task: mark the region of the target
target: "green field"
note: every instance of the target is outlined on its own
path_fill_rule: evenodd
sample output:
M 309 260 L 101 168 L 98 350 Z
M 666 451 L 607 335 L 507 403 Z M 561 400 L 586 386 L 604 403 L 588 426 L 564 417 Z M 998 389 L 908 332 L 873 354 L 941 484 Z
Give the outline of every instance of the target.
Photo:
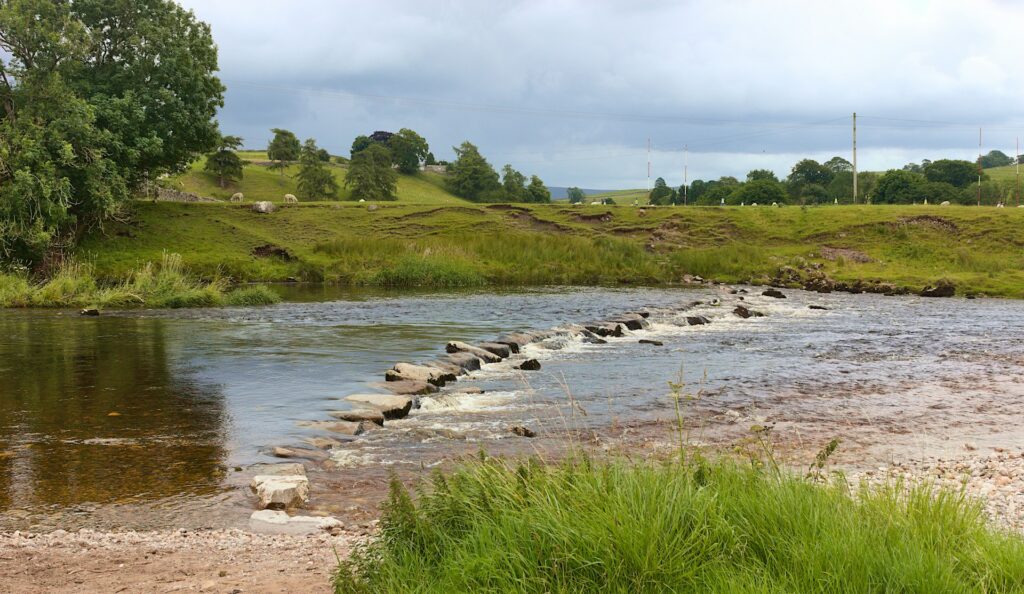
M 628 189 L 626 190 L 617 190 L 587 195 L 585 201 L 586 205 L 595 201 L 599 202 L 610 197 L 617 205 L 633 205 L 635 200 L 640 205 L 648 205 L 649 191 L 641 189 Z
M 951 206 L 705 207 L 662 207 L 538 205 L 421 205 L 385 202 L 376 209 L 357 203 L 306 203 L 284 206 L 270 216 L 253 213 L 247 206 L 228 203 L 137 203 L 131 221 L 113 224 L 83 239 L 78 249 L 78 260 L 93 264 L 101 281 L 119 280 L 167 252 L 180 254 L 186 267 L 207 278 L 220 274 L 244 281 L 297 279 L 357 285 L 432 286 L 573 284 L 590 285 L 672 284 L 691 274 L 724 281 L 766 283 L 784 265 L 809 270 L 818 267 L 836 281 L 877 280 L 916 290 L 943 277 L 956 282 L 959 291 L 1024 298 L 1024 210 Z M 254 256 L 253 248 L 269 244 L 286 249 L 290 258 Z
M 282 202 L 285 194 L 294 194 L 302 200 L 295 176 L 298 172 L 298 166 L 290 166 L 282 172 L 262 165 L 250 164 L 245 165 L 242 179 L 236 183 L 229 183 L 226 188 L 221 188 L 216 177 L 204 171 L 205 159 L 200 159 L 185 173 L 167 180 L 167 186 L 206 197 L 210 197 L 225 200 L 238 191 L 243 193 L 247 202 L 258 201 Z M 419 173 L 415 175 L 398 175 L 397 195 L 398 201 L 419 204 L 464 204 L 465 201 L 447 192 L 443 186 L 443 176 L 431 173 Z M 344 185 L 347 167 L 333 163 L 327 165 L 337 180 L 340 188 L 338 200 L 350 200 L 351 193 Z M 244 151 L 239 154 L 246 160 L 265 160 L 266 152 Z

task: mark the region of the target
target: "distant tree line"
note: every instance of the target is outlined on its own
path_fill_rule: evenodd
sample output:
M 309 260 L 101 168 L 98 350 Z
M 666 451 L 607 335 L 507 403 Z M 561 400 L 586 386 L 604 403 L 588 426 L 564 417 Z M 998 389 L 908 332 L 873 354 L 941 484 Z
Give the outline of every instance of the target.
M 695 180 L 687 187 L 671 188 L 662 177 L 657 179 L 649 195 L 650 204 L 660 205 L 689 203 L 694 205 L 787 204 L 858 203 L 900 204 L 949 202 L 964 204 L 976 204 L 978 197 L 978 178 L 980 172 L 982 202 L 988 204 L 1006 202 L 1015 192 L 1014 184 L 992 180 L 981 169 L 1011 165 L 1014 159 L 995 149 L 976 162 L 948 159 L 907 164 L 903 168 L 890 170 L 884 173 L 858 172 L 858 196 L 854 199 L 852 165 L 846 159 L 836 156 L 823 163 L 810 159 L 803 159 L 794 165 L 785 179 L 781 180 L 770 170 L 756 169 L 749 172 L 743 182 L 732 176 L 724 176 L 716 180 Z

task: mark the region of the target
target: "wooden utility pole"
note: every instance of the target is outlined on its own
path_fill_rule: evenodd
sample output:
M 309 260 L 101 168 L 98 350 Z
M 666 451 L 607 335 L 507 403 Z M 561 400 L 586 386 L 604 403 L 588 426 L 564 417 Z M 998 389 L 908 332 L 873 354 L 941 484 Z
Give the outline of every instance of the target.
M 651 141 L 649 137 L 647 140 L 647 188 L 648 194 L 650 197 L 651 187 L 651 182 L 650 178 L 651 176 L 651 158 L 650 154 L 651 150 Z
M 853 180 L 853 203 L 857 204 L 858 188 L 857 159 L 856 128 L 856 114 L 854 111 L 852 118 L 853 127 L 852 130 L 852 158 Z
M 977 166 L 978 175 L 977 180 L 977 205 L 981 206 L 981 191 L 982 169 L 982 128 L 979 126 L 979 150 Z
M 688 192 L 688 146 L 684 144 L 684 179 L 683 190 L 684 206 L 688 205 L 687 204 Z

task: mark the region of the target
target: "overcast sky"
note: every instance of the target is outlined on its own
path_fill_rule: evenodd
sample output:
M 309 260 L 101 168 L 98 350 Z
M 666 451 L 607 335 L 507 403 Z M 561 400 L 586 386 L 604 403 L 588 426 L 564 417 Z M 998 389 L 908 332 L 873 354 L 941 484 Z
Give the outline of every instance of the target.
M 409 127 L 425 136 L 438 159 L 450 159 L 452 146 L 470 139 L 498 169 L 507 162 L 528 174 L 537 173 L 549 184 L 605 189 L 646 186 L 648 137 L 652 144 L 652 174 L 678 186 L 683 180 L 684 146 L 688 146 L 689 181 L 731 175 L 742 178 L 750 168 L 770 168 L 783 177 L 798 158 L 850 157 L 850 113 L 858 112 L 858 161 L 861 170 L 891 168 L 924 158 L 972 158 L 978 151 L 978 126 L 984 126 L 983 147 L 1013 154 L 1016 136 L 1024 136 L 1023 6 L 1007 1 L 713 1 L 494 1 L 180 0 L 211 26 L 220 51 L 221 76 L 229 90 L 219 119 L 224 133 L 242 135 L 248 148 L 265 148 L 271 126 L 288 128 L 337 154 L 346 154 L 355 135 Z

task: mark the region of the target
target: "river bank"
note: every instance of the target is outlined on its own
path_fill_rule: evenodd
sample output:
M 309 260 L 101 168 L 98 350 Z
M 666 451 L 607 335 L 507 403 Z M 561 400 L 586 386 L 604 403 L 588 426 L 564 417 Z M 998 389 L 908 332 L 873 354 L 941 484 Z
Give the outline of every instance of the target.
M 83 238 L 74 255 L 81 261 L 91 263 L 100 282 L 119 282 L 148 262 L 159 261 L 164 253 L 179 253 L 185 266 L 200 278 L 228 277 L 237 282 L 298 280 L 352 286 L 407 287 L 484 287 L 558 285 L 601 286 L 678 285 L 695 276 L 721 281 L 886 293 L 916 292 L 943 279 L 953 282 L 957 294 L 1024 297 L 1024 263 L 1011 246 L 1024 245 L 1024 210 L 949 206 L 689 207 L 664 207 L 537 205 L 438 205 L 323 203 L 283 205 L 271 214 L 256 214 L 248 205 L 156 203 L 138 202 L 127 219 Z

